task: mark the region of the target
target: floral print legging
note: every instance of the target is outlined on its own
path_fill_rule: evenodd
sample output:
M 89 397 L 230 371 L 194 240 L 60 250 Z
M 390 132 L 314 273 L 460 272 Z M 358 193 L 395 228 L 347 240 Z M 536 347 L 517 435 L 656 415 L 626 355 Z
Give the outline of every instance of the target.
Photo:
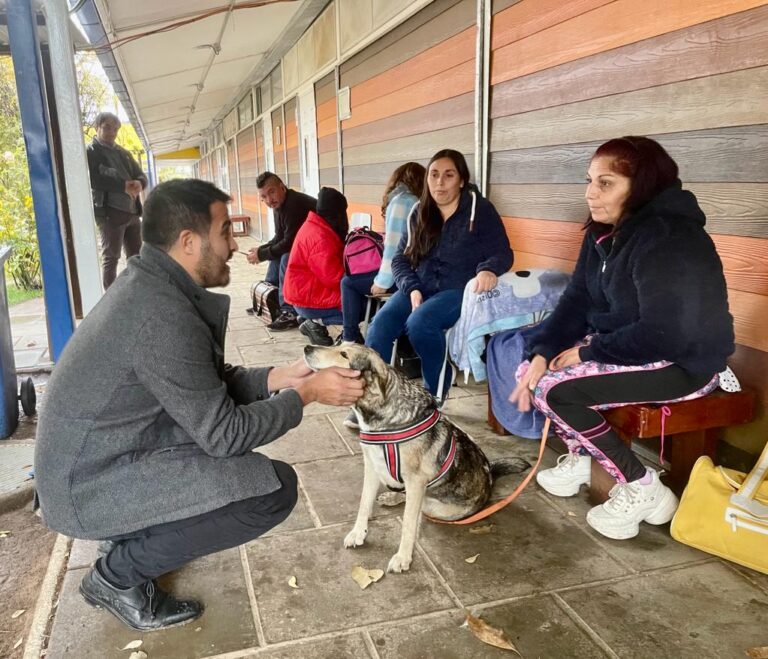
M 632 482 L 645 476 L 645 467 L 608 424 L 598 411 L 633 403 L 670 403 L 702 397 L 718 386 L 718 375 L 689 373 L 679 366 L 668 361 L 660 361 L 637 366 L 624 366 L 588 361 L 556 371 L 547 371 L 534 391 L 534 405 L 553 422 L 556 434 L 566 443 L 570 452 L 578 453 L 583 448 L 618 482 Z M 525 361 L 520 366 L 517 373 L 518 380 L 526 371 L 531 362 Z

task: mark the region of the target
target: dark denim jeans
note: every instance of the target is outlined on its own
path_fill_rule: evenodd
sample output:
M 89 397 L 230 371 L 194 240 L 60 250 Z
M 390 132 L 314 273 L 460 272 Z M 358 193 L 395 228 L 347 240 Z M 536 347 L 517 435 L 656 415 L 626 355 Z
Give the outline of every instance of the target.
M 285 275 L 289 258 L 289 253 L 286 253 L 279 259 L 270 260 L 265 278 L 266 281 L 278 288 L 278 299 L 281 311 L 295 312 L 293 306 L 285 302 L 283 295 L 283 288 L 285 279 Z
M 362 338 L 359 328 L 359 324 L 363 319 L 366 306 L 366 295 L 370 294 L 370 290 L 377 272 L 344 276 L 341 281 L 342 310 L 344 319 L 343 328 L 343 341 L 355 341 Z
M 437 396 L 443 393 L 437 391 L 440 373 L 442 369 L 446 347 L 445 331 L 452 327 L 460 317 L 463 293 L 463 289 L 450 289 L 438 293 L 425 300 L 416 310 L 412 311 L 410 297 L 397 290 L 377 313 L 366 338 L 366 344 L 378 352 L 385 361 L 390 362 L 394 341 L 405 332 L 422 363 L 422 374 L 425 386 L 432 394 Z

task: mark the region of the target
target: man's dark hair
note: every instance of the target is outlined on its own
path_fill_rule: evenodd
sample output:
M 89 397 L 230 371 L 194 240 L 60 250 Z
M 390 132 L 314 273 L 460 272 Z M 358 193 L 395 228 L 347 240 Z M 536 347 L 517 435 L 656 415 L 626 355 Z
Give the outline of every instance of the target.
M 96 117 L 93 126 L 97 129 L 104 123 L 111 120 L 117 122 L 118 126 L 122 125 L 120 120 L 116 114 L 109 112 L 100 112 Z
M 258 176 L 256 180 L 257 189 L 261 189 L 267 185 L 272 179 L 274 179 L 279 183 L 284 185 L 282 179 L 277 175 L 269 171 L 265 171 Z
M 218 200 L 226 204 L 231 201 L 230 196 L 212 184 L 198 179 L 177 179 L 160 184 L 151 191 L 144 205 L 142 225 L 142 240 L 166 252 L 170 250 L 183 230 L 190 230 L 207 238 L 211 224 L 210 205 Z

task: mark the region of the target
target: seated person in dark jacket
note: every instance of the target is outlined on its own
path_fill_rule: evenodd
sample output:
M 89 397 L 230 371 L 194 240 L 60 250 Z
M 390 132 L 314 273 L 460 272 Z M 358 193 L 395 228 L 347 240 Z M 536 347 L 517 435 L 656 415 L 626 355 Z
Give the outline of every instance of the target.
M 140 217 L 142 209 L 139 195 L 147 185 L 147 178 L 136 161 L 128 151 L 114 142 L 122 125 L 117 116 L 109 112 L 98 113 L 94 123 L 97 133 L 87 150 L 87 154 L 94 207 L 94 214 L 101 238 L 103 283 L 105 291 L 115 280 L 120 252 L 124 247 L 126 259 L 138 254 L 141 247 L 141 228 Z
M 297 502 L 297 480 L 292 467 L 252 450 L 277 439 L 301 422 L 304 405 L 315 400 L 334 405 L 351 405 L 364 391 L 356 370 L 333 369 L 312 373 L 302 361 L 269 369 L 233 367 L 224 363 L 224 340 L 230 297 L 205 289 L 227 285 L 230 275 L 227 263 L 236 249 L 227 208 L 228 196 L 211 184 L 197 180 L 174 180 L 157 186 L 147 199 L 143 227 L 144 244 L 140 256 L 129 261 L 127 269 L 78 327 L 52 373 L 39 421 L 35 459 L 37 488 L 46 525 L 74 538 L 110 540 L 101 547 L 103 555 L 83 579 L 79 590 L 89 603 L 103 607 L 134 629 L 149 630 L 183 622 L 201 614 L 199 602 L 178 600 L 158 587 L 154 580 L 196 558 L 249 542 L 284 520 Z
M 280 316 L 267 326 L 271 331 L 285 331 L 298 327 L 297 315 L 293 306 L 285 301 L 284 296 L 285 275 L 290 254 L 297 233 L 306 220 L 310 211 L 315 211 L 317 200 L 311 196 L 287 188 L 277 174 L 267 171 L 257 177 L 257 185 L 261 201 L 273 211 L 275 235 L 269 242 L 250 250 L 247 257 L 252 265 L 269 260 L 269 264 L 265 280 L 277 287 L 281 312 Z
M 366 337 L 366 344 L 377 351 L 386 362 L 390 360 L 395 339 L 405 333 L 421 360 L 424 385 L 436 397 L 445 398 L 453 377 L 447 377 L 443 391 L 438 391 L 439 378 L 446 352 L 445 331 L 456 323 L 460 315 L 464 288 L 471 279 L 475 279 L 475 291 L 479 293 L 491 290 L 496 284 L 498 276 L 508 271 L 514 259 L 503 224 L 495 208 L 469 181 L 469 170 L 463 155 L 454 150 L 446 149 L 434 154 L 427 168 L 426 181 L 419 203 L 410 213 L 408 231 L 402 237 L 392 263 L 392 272 L 398 289 L 376 315 Z
M 657 142 L 644 137 L 625 137 L 602 144 L 591 160 L 587 175 L 586 201 L 591 212 L 573 278 L 552 315 L 545 319 L 528 344 L 531 360 L 521 365 L 518 384 L 509 399 L 525 412 L 532 403 L 553 421 L 556 431 L 570 449 L 554 468 L 538 472 L 537 481 L 550 495 L 572 496 L 590 479 L 590 455 L 617 481 L 607 502 L 588 511 L 587 522 L 599 533 L 617 540 L 637 536 L 640 521 L 661 525 L 671 520 L 678 503 L 674 494 L 660 482 L 657 471 L 645 467 L 596 410 L 638 402 L 671 402 L 704 396 L 718 385 L 718 373 L 726 369 L 726 359 L 734 350 L 734 333 L 721 261 L 704 227 L 706 219 L 693 194 L 681 188 L 677 164 Z

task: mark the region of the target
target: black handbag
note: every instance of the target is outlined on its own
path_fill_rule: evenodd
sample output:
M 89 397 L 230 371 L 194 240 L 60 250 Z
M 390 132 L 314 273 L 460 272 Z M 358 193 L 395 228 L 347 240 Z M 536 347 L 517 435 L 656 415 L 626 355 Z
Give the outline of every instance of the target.
M 252 305 L 254 314 L 261 317 L 265 323 L 271 323 L 275 321 L 280 314 L 280 308 L 277 287 L 266 281 L 260 281 L 253 284 L 251 288 Z

